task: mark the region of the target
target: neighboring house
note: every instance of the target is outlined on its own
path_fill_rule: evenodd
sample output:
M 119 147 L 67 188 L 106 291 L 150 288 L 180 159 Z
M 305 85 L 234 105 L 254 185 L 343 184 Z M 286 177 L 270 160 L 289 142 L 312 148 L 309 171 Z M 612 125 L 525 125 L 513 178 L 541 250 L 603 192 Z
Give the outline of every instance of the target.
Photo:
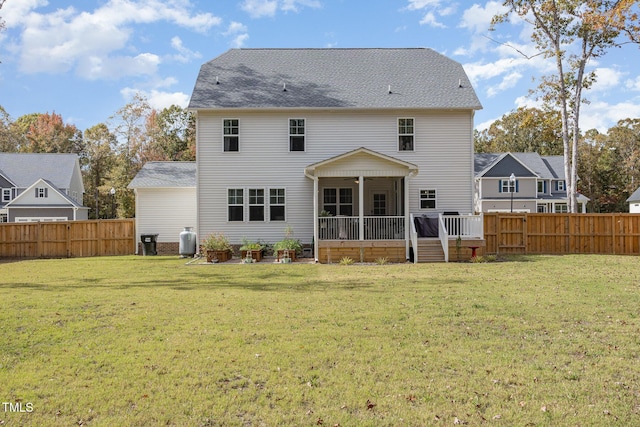
M 469 214 L 473 212 L 473 113 L 482 107 L 461 65 L 432 49 L 233 49 L 202 65 L 188 108 L 197 114 L 197 187 L 198 231 L 201 239 L 212 232 L 223 232 L 236 245 L 243 237 L 271 242 L 281 240 L 288 226 L 303 244 L 313 245 L 315 257 L 322 262 L 348 256 L 358 260 L 385 256 L 394 261 L 409 259 L 412 238 L 411 215 L 452 213 Z
M 89 208 L 82 205 L 84 188 L 77 154 L 28 153 L 0 153 L 0 222 L 62 221 L 73 220 L 87 220 Z
M 640 187 L 633 193 L 632 193 L 630 197 L 626 200 L 629 205 L 629 212 L 632 213 L 640 213 Z
M 541 156 L 536 153 L 481 153 L 475 155 L 475 208 L 476 212 L 514 212 L 547 213 L 568 213 L 568 202 L 564 169 L 563 156 Z M 579 212 L 585 213 L 588 198 L 578 193 L 578 200 Z M 514 182 L 510 181 L 511 173 L 515 178 Z
M 178 254 L 180 234 L 186 226 L 196 228 L 196 162 L 177 162 L 166 161 L 162 162 L 147 162 L 127 187 L 134 190 L 136 201 L 136 210 L 135 214 L 137 247 L 140 251 L 141 234 L 157 234 L 157 250 L 159 254 Z

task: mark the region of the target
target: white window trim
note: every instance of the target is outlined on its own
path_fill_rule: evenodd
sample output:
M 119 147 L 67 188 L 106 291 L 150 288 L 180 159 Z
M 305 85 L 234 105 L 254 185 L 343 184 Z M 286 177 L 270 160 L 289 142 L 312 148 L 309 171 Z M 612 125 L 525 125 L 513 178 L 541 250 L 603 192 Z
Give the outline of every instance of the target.
M 336 216 L 341 216 L 340 211 L 340 206 L 351 206 L 352 217 L 354 214 L 355 200 L 354 189 L 351 187 L 323 187 L 321 192 L 322 202 L 322 210 L 326 210 L 325 207 L 324 190 L 331 189 L 336 190 L 336 202 L 334 203 L 336 207 Z M 351 192 L 351 203 L 340 203 L 340 190 L 348 188 Z
M 221 151 L 224 153 L 238 153 L 241 151 L 240 148 L 240 124 L 241 120 L 238 118 L 231 118 L 227 117 L 222 119 L 222 126 L 221 131 L 222 135 L 221 144 Z M 226 151 L 225 148 L 225 144 L 224 140 L 225 136 L 237 136 L 238 140 L 238 150 L 236 151 Z M 228 120 L 237 120 L 238 122 L 238 134 L 236 135 L 225 135 L 224 130 L 225 132 L 225 121 L 227 121 Z
M 401 153 L 408 152 L 416 152 L 416 122 L 415 117 L 397 117 L 396 124 L 396 148 L 397 152 Z M 413 133 L 409 134 L 400 134 L 400 125 L 399 121 L 402 119 L 408 119 L 412 120 Z M 413 136 L 413 144 L 412 150 L 400 150 L 400 136 L 407 136 L 409 135 Z
M 566 182 L 563 180 L 559 180 L 557 183 L 557 191 L 560 192 L 566 191 Z
M 268 222 L 272 222 L 271 215 L 271 206 L 282 206 L 284 210 L 284 220 L 273 220 L 273 222 L 281 223 L 282 222 L 286 222 L 287 218 L 287 187 L 271 187 L 267 189 L 268 193 L 266 203 L 266 212 L 268 212 L 268 215 L 265 221 Z M 284 203 L 271 204 L 271 190 L 284 190 Z M 275 196 L 278 197 L 280 196 Z
M 226 205 L 226 223 L 235 223 L 246 222 L 247 211 L 245 207 L 248 198 L 248 194 L 246 188 L 240 187 L 229 187 L 225 189 Z M 242 206 L 243 209 L 242 214 L 242 221 L 231 221 L 229 214 L 229 206 Z M 242 190 L 242 204 L 233 204 L 229 203 L 229 190 Z
M 246 189 L 247 195 L 246 206 L 247 204 L 247 211 L 246 222 L 254 223 L 258 223 L 267 222 L 266 207 L 267 209 L 267 198 L 268 190 L 262 187 L 256 187 L 252 188 L 250 187 Z M 263 220 L 251 220 L 250 210 L 252 206 L 262 206 L 263 212 Z M 251 203 L 251 190 L 262 190 L 262 194 L 263 202 L 262 204 L 255 204 Z
M 438 197 L 438 190 L 434 188 L 422 188 L 418 190 L 418 195 L 419 209 L 422 210 L 433 210 L 437 209 L 438 201 L 437 203 Z M 433 208 L 428 208 L 430 207 L 423 208 L 422 205 L 423 198 L 422 197 L 422 192 L 424 191 L 433 191 L 434 193 L 434 197 L 425 199 L 423 200 L 433 200 L 435 204 Z
M 287 121 L 287 133 L 288 137 L 287 141 L 288 145 L 288 152 L 298 153 L 296 152 L 302 153 L 306 152 L 307 144 L 308 141 L 307 136 L 307 119 L 303 117 L 290 117 Z M 291 120 L 304 120 L 304 134 L 302 134 L 304 141 L 304 150 L 291 150 L 291 136 L 301 136 L 298 134 L 294 134 L 296 135 L 291 134 Z
M 12 200 L 12 189 L 10 188 L 3 188 L 2 191 L 2 202 L 8 202 Z

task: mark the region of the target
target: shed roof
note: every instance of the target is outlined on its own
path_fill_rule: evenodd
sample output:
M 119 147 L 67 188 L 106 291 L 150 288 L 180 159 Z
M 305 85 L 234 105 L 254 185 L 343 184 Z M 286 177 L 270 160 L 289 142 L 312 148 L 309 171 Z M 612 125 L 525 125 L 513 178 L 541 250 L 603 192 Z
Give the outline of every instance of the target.
M 640 201 L 640 187 L 637 189 L 636 189 L 626 201 L 628 203 Z
M 371 108 L 482 109 L 481 105 L 461 64 L 427 48 L 376 49 L 232 49 L 201 66 L 189 105 L 189 109 L 282 108 Z
M 161 161 L 146 162 L 128 186 L 128 188 L 181 188 L 196 187 L 196 162 Z

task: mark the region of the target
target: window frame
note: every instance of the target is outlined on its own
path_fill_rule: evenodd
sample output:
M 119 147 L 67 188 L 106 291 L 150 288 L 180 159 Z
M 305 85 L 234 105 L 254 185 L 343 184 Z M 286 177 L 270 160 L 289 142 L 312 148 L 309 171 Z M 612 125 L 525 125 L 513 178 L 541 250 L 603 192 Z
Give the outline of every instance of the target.
M 354 192 L 352 187 L 324 187 L 322 191 L 322 210 L 329 212 L 331 212 L 332 216 L 341 216 L 352 217 L 354 210 Z M 332 202 L 326 203 L 326 190 L 335 190 L 335 202 L 331 203 Z M 347 196 L 346 191 L 350 192 L 349 196 L 350 198 L 350 202 L 343 202 L 343 196 Z M 327 204 L 329 206 L 335 206 L 335 212 L 332 210 L 326 208 Z M 350 214 L 344 213 L 347 207 L 349 206 Z M 345 210 L 341 209 L 344 205 Z M 345 192 L 343 195 L 343 189 Z
M 538 180 L 537 183 L 537 193 L 540 194 L 547 194 L 547 181 L 543 180 Z M 542 184 L 542 192 L 540 188 L 540 187 Z
M 2 188 L 2 194 L 1 198 L 2 202 L 8 202 L 12 200 L 12 189 L 10 188 Z
M 48 198 L 48 188 L 46 187 L 36 187 L 35 190 L 35 198 Z
M 286 188 L 269 188 L 269 222 L 275 222 L 286 221 Z M 274 215 L 273 208 L 282 209 L 282 219 L 274 219 Z M 274 196 L 276 199 L 275 203 L 273 200 Z M 275 190 L 276 194 L 272 194 Z M 278 194 L 281 190 L 282 194 Z
M 265 193 L 265 188 L 248 188 L 248 195 L 247 199 L 248 203 L 248 222 L 265 222 L 265 210 L 266 206 Z M 261 216 L 260 214 L 257 219 L 254 219 L 254 213 L 260 212 Z M 259 210 L 254 208 L 261 208 Z M 257 193 L 261 192 L 261 194 Z
M 564 180 L 560 180 L 556 181 L 556 191 L 558 192 L 562 192 L 566 191 L 566 181 Z
M 236 152 L 240 152 L 240 134 L 239 130 L 240 126 L 240 119 L 234 118 L 223 118 L 222 121 L 222 151 L 226 153 Z M 227 148 L 231 148 L 231 143 L 227 144 L 227 139 L 231 140 L 233 137 L 235 140 L 235 150 L 229 149 Z M 226 133 L 228 128 L 230 133 Z M 235 128 L 236 133 L 232 133 Z M 226 122 L 230 122 L 229 126 Z
M 500 193 L 518 193 L 519 191 L 519 181 L 517 178 L 514 182 L 512 187 L 510 179 L 501 179 L 500 182 Z M 513 191 L 510 190 L 513 188 Z M 505 189 L 506 186 L 506 191 Z
M 306 152 L 306 129 L 307 127 L 306 118 L 289 118 L 288 121 L 289 150 L 289 152 Z M 302 138 L 302 149 L 294 149 L 294 144 L 298 144 L 301 142 L 294 142 L 294 138 Z M 302 133 L 296 132 L 292 133 L 293 128 L 294 129 L 299 132 L 300 128 L 302 129 Z M 303 122 L 301 127 L 300 126 L 299 121 Z
M 245 218 L 244 217 L 244 188 L 227 188 L 227 222 L 244 222 Z M 231 210 L 233 208 L 238 208 L 239 206 L 241 214 L 241 219 L 232 219 Z M 237 202 L 238 198 L 240 198 L 240 203 Z M 235 202 L 236 203 L 232 203 L 232 197 Z M 234 192 L 233 197 L 232 195 L 232 191 Z
M 396 122 L 397 126 L 397 136 L 398 134 L 397 143 L 397 148 L 398 152 L 406 152 L 404 151 L 415 152 L 415 117 L 398 117 Z M 403 148 L 404 144 L 402 141 L 403 137 L 411 137 L 411 149 Z M 410 126 L 408 124 L 401 125 L 401 121 L 405 121 L 410 119 L 411 123 Z M 411 132 L 407 132 L 409 127 L 411 128 Z M 401 131 L 404 130 L 404 132 Z
M 422 189 L 419 189 L 419 205 L 421 210 L 433 210 L 437 209 L 437 189 L 431 188 L 426 188 Z M 428 203 L 433 201 L 433 207 L 423 205 L 423 202 Z M 426 195 L 428 197 L 422 197 Z

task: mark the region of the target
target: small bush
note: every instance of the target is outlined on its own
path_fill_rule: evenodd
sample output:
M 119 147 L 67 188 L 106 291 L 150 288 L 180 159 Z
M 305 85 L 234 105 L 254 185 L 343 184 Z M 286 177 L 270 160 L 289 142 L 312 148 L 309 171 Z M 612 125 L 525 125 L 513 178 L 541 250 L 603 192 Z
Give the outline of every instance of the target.
M 340 259 L 339 264 L 342 265 L 350 265 L 354 264 L 354 260 L 352 258 L 348 257 L 344 257 Z
M 389 262 L 388 258 L 384 257 L 379 257 L 381 258 L 377 258 L 374 262 L 378 265 L 384 265 L 389 263 Z

